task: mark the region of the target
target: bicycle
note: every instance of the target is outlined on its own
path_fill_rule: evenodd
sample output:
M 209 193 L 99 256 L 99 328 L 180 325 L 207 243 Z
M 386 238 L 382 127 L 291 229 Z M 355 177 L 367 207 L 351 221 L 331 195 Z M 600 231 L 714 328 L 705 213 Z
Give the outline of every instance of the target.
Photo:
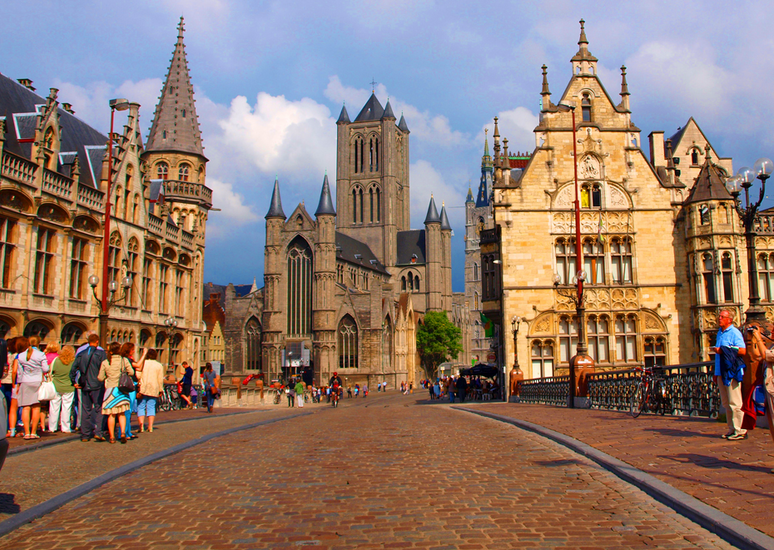
M 644 411 L 652 410 L 664 415 L 669 402 L 668 395 L 668 389 L 664 378 L 655 374 L 653 367 L 635 367 L 635 371 L 640 372 L 640 378 L 635 384 L 630 397 L 630 404 L 629 411 L 632 417 L 636 418 Z
M 281 401 L 281 399 L 284 393 L 284 392 L 283 388 L 279 388 L 275 390 L 275 395 L 273 399 L 273 404 L 278 405 Z

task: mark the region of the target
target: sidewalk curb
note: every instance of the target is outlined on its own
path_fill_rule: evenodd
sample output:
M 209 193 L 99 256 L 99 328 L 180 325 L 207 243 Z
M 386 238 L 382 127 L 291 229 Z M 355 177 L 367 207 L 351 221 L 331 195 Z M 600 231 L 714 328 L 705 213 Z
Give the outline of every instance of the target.
M 270 419 L 205 435 L 152 454 L 110 471 L 59 495 L 26 510 L 12 517 L 0 522 L 0 538 L 24 525 L 54 511 L 59 508 L 105 484 L 151 463 L 219 437 L 273 423 L 311 414 L 313 412 L 306 412 L 285 417 Z
M 585 443 L 563 434 L 536 424 L 522 420 L 464 407 L 451 407 L 457 410 L 475 414 L 513 425 L 544 437 L 568 448 L 588 458 L 627 482 L 639 488 L 659 502 L 669 507 L 730 543 L 742 549 L 767 550 L 774 550 L 774 539 L 738 520 L 714 508 L 654 477 Z

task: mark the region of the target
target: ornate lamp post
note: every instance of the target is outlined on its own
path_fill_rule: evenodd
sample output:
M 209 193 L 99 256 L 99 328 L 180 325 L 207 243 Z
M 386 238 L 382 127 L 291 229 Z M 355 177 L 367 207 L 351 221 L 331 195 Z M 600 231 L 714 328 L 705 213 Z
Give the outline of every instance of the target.
M 726 183 L 727 188 L 734 198 L 736 209 L 743 223 L 746 243 L 748 268 L 749 307 L 746 313 L 746 321 L 756 320 L 761 321 L 765 320 L 765 311 L 760 305 L 757 266 L 755 250 L 755 220 L 760 206 L 765 196 L 766 182 L 772 172 L 774 165 L 770 159 L 762 158 L 757 160 L 753 168 L 744 167 L 739 169 L 736 176 L 728 179 Z M 756 202 L 750 203 L 749 191 L 756 177 L 761 181 L 760 193 Z M 742 188 L 744 192 L 744 206 L 740 201 L 739 196 Z
M 520 368 L 519 364 L 518 355 L 518 334 L 520 326 L 522 319 L 520 316 L 514 316 L 512 319 L 512 326 L 514 349 L 514 369 L 518 370 Z
M 585 335 L 585 307 L 583 289 L 583 284 L 587 275 L 582 269 L 583 264 L 582 245 L 580 235 L 580 207 L 578 177 L 577 144 L 575 106 L 563 103 L 557 105 L 559 110 L 565 112 L 569 111 L 572 115 L 572 130 L 573 152 L 575 199 L 574 203 L 575 223 L 575 240 L 577 272 L 572 283 L 576 285 L 576 292 L 570 293 L 558 286 L 562 280 L 558 274 L 555 278 L 554 285 L 559 294 L 569 298 L 575 303 L 578 326 L 578 341 L 575 355 L 569 361 L 569 386 L 568 408 L 575 408 L 576 380 L 576 365 L 583 363 L 584 365 L 593 364 L 593 360 L 587 355 L 587 345 Z
M 176 318 L 172 316 L 170 316 L 163 322 L 168 329 L 168 337 L 169 359 L 169 363 L 173 376 L 175 373 L 175 366 L 172 355 L 172 343 L 174 336 L 174 331 L 178 325 L 178 322 Z
M 107 325 L 110 308 L 118 301 L 123 300 L 126 296 L 126 290 L 120 300 L 114 300 L 113 296 L 118 287 L 118 282 L 109 280 L 109 254 L 111 198 L 113 174 L 113 149 L 114 115 L 116 110 L 121 111 L 129 109 L 130 105 L 129 100 L 122 98 L 109 100 L 111 111 L 110 133 L 108 141 L 108 174 L 105 203 L 103 242 L 102 288 L 101 299 L 97 297 L 95 288 L 99 283 L 99 277 L 92 275 L 89 280 L 95 298 L 100 308 L 99 320 L 100 340 L 105 346 L 107 335 Z M 132 282 L 129 278 L 129 284 L 125 286 L 126 278 L 121 282 L 125 289 L 131 287 Z

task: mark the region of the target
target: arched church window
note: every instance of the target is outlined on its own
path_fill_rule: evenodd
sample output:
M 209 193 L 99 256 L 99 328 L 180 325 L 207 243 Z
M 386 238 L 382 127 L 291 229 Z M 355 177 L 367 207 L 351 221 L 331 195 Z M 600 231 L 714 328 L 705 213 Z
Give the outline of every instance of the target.
M 721 275 L 723 286 L 724 301 L 728 303 L 734 302 L 733 282 L 732 259 L 730 252 L 724 252 L 721 257 Z
M 402 291 L 406 291 L 407 289 L 407 282 L 406 277 L 405 275 L 401 277 L 401 289 Z
M 414 278 L 414 290 L 418 292 L 420 291 L 420 281 L 418 275 L 415 275 Z
M 582 108 L 582 118 L 583 122 L 591 122 L 591 101 L 588 93 L 583 93 L 581 104 Z
M 699 164 L 699 153 L 698 149 L 695 148 L 691 150 L 691 164 L 695 166 Z
M 714 275 L 714 264 L 712 256 L 709 254 L 704 254 L 702 257 L 702 277 L 704 285 L 706 304 L 713 304 L 717 303 L 716 290 Z
M 157 179 L 161 179 L 164 180 L 168 179 L 169 165 L 165 162 L 159 162 L 157 165 Z
M 373 136 L 369 141 L 369 172 L 379 171 L 379 163 L 378 159 L 379 151 L 379 139 Z
M 375 218 L 374 203 L 374 189 L 373 187 L 369 189 L 369 195 L 370 217 L 370 223 L 374 223 Z
M 392 368 L 393 348 L 394 348 L 393 331 L 392 325 L 389 318 L 386 318 L 383 323 L 382 342 L 382 351 L 383 355 L 382 362 L 383 372 L 391 372 Z
M 188 164 L 185 163 L 180 166 L 179 171 L 179 175 L 178 179 L 181 181 L 189 181 L 189 177 L 190 167 Z
M 245 327 L 246 352 L 245 357 L 245 368 L 251 370 L 261 370 L 261 325 L 255 317 L 251 317 Z
M 311 249 L 306 241 L 298 236 L 291 244 L 288 250 L 287 263 L 288 290 L 287 297 L 287 334 L 295 336 L 311 335 L 312 297 L 312 264 L 313 258 Z
M 353 318 L 347 314 L 341 320 L 337 332 L 338 336 L 339 368 L 358 368 L 358 330 Z

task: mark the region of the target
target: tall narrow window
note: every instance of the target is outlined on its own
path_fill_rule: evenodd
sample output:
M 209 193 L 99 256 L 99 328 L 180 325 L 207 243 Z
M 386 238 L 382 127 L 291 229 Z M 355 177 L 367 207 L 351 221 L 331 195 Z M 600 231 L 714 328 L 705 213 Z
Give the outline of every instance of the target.
M 126 295 L 125 304 L 130 307 L 137 307 L 136 301 L 137 301 L 135 289 L 138 282 L 137 278 L 138 274 L 138 267 L 139 245 L 136 239 L 132 238 L 129 242 L 126 261 L 127 272 L 127 276 L 131 278 L 132 284 L 126 291 Z
M 724 301 L 728 303 L 734 301 L 733 282 L 732 259 L 730 253 L 726 252 L 722 254 L 721 261 L 721 271 L 723 286 Z
M 73 238 L 72 244 L 69 297 L 75 299 L 83 299 L 86 276 L 87 256 L 88 244 L 86 240 L 78 238 Z
M 554 355 L 554 342 L 548 341 L 534 341 L 531 346 L 532 376 L 542 378 L 553 377 Z
M 359 168 L 359 140 L 356 139 L 354 143 L 354 172 L 357 173 L 360 171 Z
M 381 196 L 380 189 L 376 187 L 375 191 L 376 205 L 376 221 L 377 223 L 381 222 Z
M 375 157 L 374 138 L 369 139 L 369 171 L 372 172 L 375 170 Z
M 704 254 L 702 258 L 702 277 L 704 285 L 706 304 L 716 304 L 717 302 L 715 281 L 714 272 L 714 263 L 711 254 Z
M 416 292 L 419 292 L 420 290 L 420 280 L 418 275 L 415 275 L 414 280 L 414 288 Z
M 168 312 L 167 294 L 168 284 L 169 266 L 160 263 L 159 276 L 159 292 L 158 296 L 159 300 L 159 312 L 164 313 Z
M 175 305 L 176 315 L 182 317 L 184 314 L 185 302 L 184 298 L 185 278 L 185 273 L 179 269 L 175 269 Z
M 571 284 L 572 281 L 577 271 L 574 239 L 569 239 L 561 238 L 556 241 L 555 249 L 556 259 L 556 273 L 559 278 L 559 284 Z
M 699 153 L 697 149 L 692 149 L 691 154 L 691 164 L 695 166 L 699 164 Z
M 357 223 L 357 188 L 356 188 L 352 190 L 352 210 L 353 220 L 352 218 L 353 223 Z
M 370 216 L 370 223 L 374 223 L 375 219 L 375 210 L 374 193 L 374 189 L 373 187 L 369 189 Z
M 583 242 L 583 253 L 584 269 L 587 274 L 587 282 L 590 284 L 604 284 L 605 280 L 604 273 L 604 249 L 602 244 L 596 239 L 588 239 Z
M 16 221 L 6 218 L 0 218 L 0 288 L 9 288 L 12 283 L 12 270 L 14 266 L 15 236 Z
M 168 179 L 169 169 L 169 165 L 165 162 L 159 162 L 157 165 L 157 179 L 161 179 L 164 180 Z
M 759 280 L 759 292 L 761 300 L 768 302 L 774 301 L 774 253 L 770 255 L 766 253 L 763 253 L 758 256 L 757 263 L 757 268 Z
M 393 350 L 394 347 L 393 342 L 394 342 L 392 325 L 389 318 L 386 318 L 383 323 L 382 338 L 382 363 L 383 371 L 390 372 L 392 371 L 392 360 L 394 355 Z
M 710 222 L 710 211 L 707 205 L 701 205 L 699 209 L 700 217 L 700 221 L 701 225 L 708 225 Z
M 358 368 L 358 334 L 357 327 L 351 316 L 347 315 L 340 320 L 338 331 L 339 368 Z
M 108 278 L 107 285 L 111 281 L 115 281 L 120 283 L 120 262 L 121 238 L 119 232 L 115 232 L 111 234 L 109 245 L 108 258 Z
M 142 296 L 141 298 L 142 302 L 141 307 L 142 305 L 143 310 L 151 310 L 152 306 L 152 260 L 146 258 L 143 262 Z
M 631 240 L 627 237 L 622 238 L 618 237 L 612 239 L 610 246 L 611 258 L 612 280 L 614 284 L 631 284 L 633 280 L 632 277 L 632 253 Z
M 359 223 L 364 223 L 364 196 L 363 189 L 358 189 L 358 201 L 359 219 Z
M 55 241 L 55 231 L 41 228 L 38 231 L 34 280 L 34 292 L 38 294 L 51 294 L 53 291 L 53 285 L 51 284 Z
M 578 325 L 577 318 L 570 319 L 567 315 L 560 318 L 559 327 L 560 363 L 568 363 L 570 359 L 574 354 L 577 347 L 578 339 Z
M 582 109 L 582 118 L 583 122 L 590 122 L 592 118 L 591 115 L 591 103 L 590 98 L 588 93 L 583 94 L 581 103 Z
M 288 251 L 287 270 L 288 283 L 287 302 L 287 334 L 295 336 L 303 336 L 311 334 L 312 294 L 312 264 L 313 258 L 311 249 L 305 240 L 297 237 L 291 244 Z
M 261 371 L 261 325 L 255 317 L 251 317 L 245 327 L 246 353 L 246 363 L 245 368 L 251 370 L 256 370 Z
M 620 362 L 631 362 L 636 361 L 636 320 L 634 316 L 630 315 L 628 316 L 620 315 L 616 317 L 615 325 L 616 341 L 616 360 Z
M 189 181 L 190 170 L 190 166 L 188 164 L 184 163 L 179 168 L 179 175 L 178 179 L 181 181 Z
M 609 321 L 607 317 L 603 316 L 596 316 L 592 315 L 587 320 L 588 346 L 589 355 L 598 363 L 605 363 L 609 362 Z

